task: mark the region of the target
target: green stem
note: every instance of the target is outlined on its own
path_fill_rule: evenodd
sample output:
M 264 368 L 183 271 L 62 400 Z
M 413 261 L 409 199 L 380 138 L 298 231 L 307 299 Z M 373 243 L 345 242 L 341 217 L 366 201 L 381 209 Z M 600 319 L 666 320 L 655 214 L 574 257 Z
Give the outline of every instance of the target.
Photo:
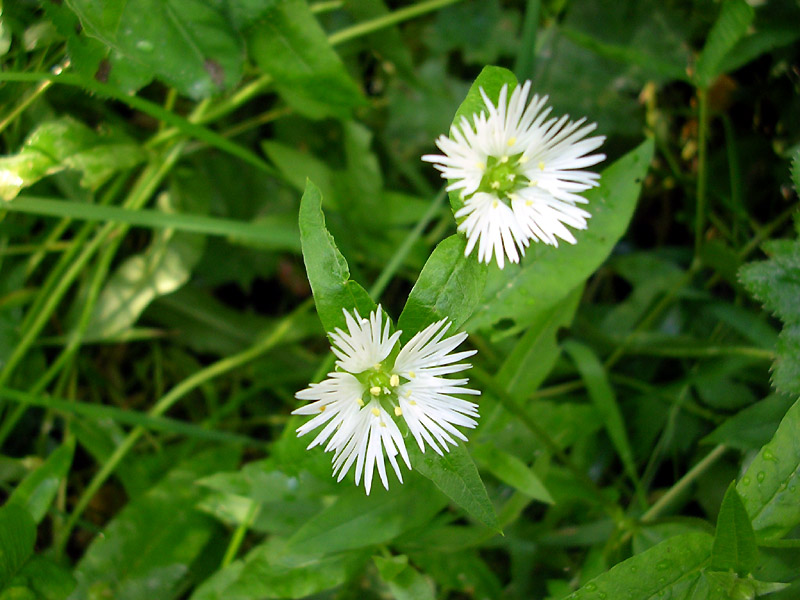
M 721 444 L 713 449 L 710 453 L 693 467 L 646 511 L 639 520 L 644 523 L 652 521 L 656 518 L 673 502 L 698 478 L 720 458 L 728 449 L 727 445 Z
M 255 345 L 243 351 L 217 361 L 180 382 L 165 395 L 148 411 L 148 415 L 157 417 L 162 415 L 178 401 L 190 392 L 211 380 L 232 370 L 242 366 L 269 351 L 279 344 L 290 330 L 296 318 L 310 308 L 312 301 L 306 301 L 280 322 L 271 333 Z M 61 537 L 55 542 L 56 554 L 61 556 L 74 527 L 91 500 L 110 475 L 115 471 L 119 464 L 145 432 L 144 427 L 138 426 L 133 429 L 102 466 L 84 490 L 63 528 Z
M 244 518 L 235 531 L 230 541 L 220 566 L 220 570 L 226 568 L 235 558 L 247 532 L 256 519 L 261 508 L 261 504 L 253 499 Z
M 329 35 L 328 40 L 331 45 L 336 45 L 355 38 L 372 33 L 410 19 L 460 1 L 461 0 L 430 0 L 406 7 L 347 28 Z
M 522 36 L 514 67 L 515 74 L 521 79 L 533 79 L 535 72 L 534 68 L 535 64 L 535 53 L 536 37 L 541 6 L 541 0 L 528 0 L 526 5 Z
M 695 238 L 695 257 L 699 256 L 702 243 L 705 224 L 706 202 L 707 160 L 708 102 L 708 91 L 704 88 L 697 88 L 697 95 L 699 104 L 698 127 L 698 155 L 696 201 Z

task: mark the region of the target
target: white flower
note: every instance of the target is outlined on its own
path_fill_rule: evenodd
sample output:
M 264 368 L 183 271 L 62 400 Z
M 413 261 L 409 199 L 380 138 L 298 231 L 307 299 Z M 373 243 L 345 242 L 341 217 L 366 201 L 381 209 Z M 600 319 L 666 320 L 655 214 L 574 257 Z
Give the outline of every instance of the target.
M 568 121 L 568 116 L 548 118 L 552 108 L 545 106 L 548 98 L 536 95 L 526 104 L 531 85 L 530 80 L 515 88 L 507 102 L 508 86 L 501 88 L 497 106 L 480 90 L 488 113 L 474 114 L 472 124 L 465 117 L 451 128 L 451 138 L 440 136 L 436 143 L 445 155 L 426 155 L 421 158 L 433 164 L 449 182 L 447 191 L 459 190 L 464 204 L 454 215 L 461 220 L 457 230 L 466 233 L 468 241 L 464 254 L 469 255 L 477 243 L 479 261 L 490 263 L 493 255 L 502 270 L 506 255 L 511 262 L 518 263 L 531 239 L 557 246 L 559 238 L 573 244 L 577 241 L 565 225 L 583 230 L 591 214 L 575 205 L 588 202 L 579 193 L 597 185 L 598 174 L 583 169 L 605 160 L 605 154 L 589 154 L 600 147 L 605 138 L 601 136 L 586 138 L 597 124 L 584 125 L 585 118 L 576 122 Z
M 291 414 L 315 415 L 297 430 L 299 436 L 322 427 L 308 448 L 326 443 L 325 451 L 333 451 L 333 473 L 340 482 L 355 463 L 355 485 L 359 485 L 363 473 L 365 489 L 369 495 L 375 467 L 385 489 L 388 485 L 384 454 L 399 480 L 403 481 L 397 456 L 411 469 L 401 426 L 409 431 L 424 453 L 426 444 L 440 455 L 458 442 L 453 438 L 467 439 L 455 426 L 475 428 L 479 410 L 476 404 L 457 398 L 451 394 L 477 395 L 481 392 L 464 387 L 468 379 L 448 379 L 443 376 L 468 369 L 471 365 L 457 362 L 475 354 L 474 350 L 451 353 L 467 336 L 466 332 L 444 337 L 451 324 L 446 319 L 436 322 L 417 334 L 398 351 L 400 331 L 390 334 L 390 323 L 379 306 L 367 319 L 344 310 L 347 332 L 337 328 L 331 335 L 332 350 L 337 357 L 337 370 L 328 374 L 328 378 L 297 393 L 296 398 L 311 401 Z

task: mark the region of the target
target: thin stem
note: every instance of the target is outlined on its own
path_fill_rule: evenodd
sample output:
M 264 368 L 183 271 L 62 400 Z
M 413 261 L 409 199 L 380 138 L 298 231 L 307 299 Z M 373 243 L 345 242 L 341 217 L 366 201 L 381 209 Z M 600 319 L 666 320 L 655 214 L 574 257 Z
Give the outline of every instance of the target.
M 455 3 L 461 0 L 430 0 L 418 3 L 352 26 L 332 34 L 328 38 L 331 45 L 336 45 L 352 39 L 378 31 L 404 21 Z
M 698 155 L 696 199 L 695 240 L 695 257 L 699 256 L 705 224 L 706 201 L 707 159 L 708 102 L 708 91 L 704 88 L 697 88 L 697 95 L 699 104 L 698 127 Z
M 720 458 L 728 449 L 727 445 L 721 444 L 713 449 L 710 453 L 693 467 L 646 511 L 639 520 L 644 523 L 654 520 L 678 497 L 697 479 Z
M 310 308 L 311 304 L 310 300 L 303 303 L 279 323 L 271 333 L 255 345 L 243 351 L 220 360 L 199 371 L 177 384 L 148 411 L 149 416 L 161 416 L 179 400 L 198 387 L 219 376 L 244 365 L 271 350 L 282 341 L 291 328 L 297 318 Z M 111 474 L 115 471 L 119 464 L 145 432 L 144 427 L 136 426 L 128 435 L 101 467 L 84 490 L 69 517 L 55 546 L 57 556 L 62 554 L 73 528 L 93 497 Z
M 227 567 L 235 558 L 247 532 L 256 519 L 261 508 L 261 503 L 251 499 L 250 506 L 244 518 L 235 531 L 230 541 L 220 565 L 220 569 Z

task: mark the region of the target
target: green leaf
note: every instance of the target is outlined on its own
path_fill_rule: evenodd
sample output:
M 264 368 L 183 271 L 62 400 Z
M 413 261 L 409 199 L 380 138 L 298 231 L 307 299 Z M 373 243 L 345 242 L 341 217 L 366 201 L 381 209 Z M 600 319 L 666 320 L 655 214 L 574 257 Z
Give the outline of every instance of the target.
M 480 466 L 491 473 L 500 480 L 521 492 L 539 501 L 552 504 L 554 500 L 538 476 L 520 459 L 509 453 L 494 447 L 490 443 L 473 447 L 473 455 Z
M 471 516 L 492 529 L 500 531 L 496 514 L 477 469 L 468 451 L 462 443 L 451 447 L 441 456 L 430 450 L 424 454 L 415 443 L 408 446 L 409 455 L 413 468 L 431 481 L 459 507 Z
M 441 242 L 434 250 L 416 281 L 398 321 L 398 328 L 404 330 L 401 340 L 404 344 L 417 332 L 437 321 L 446 318 L 452 322 L 451 331 L 456 331 L 472 313 L 483 291 L 487 268 L 472 257 L 463 256 L 467 241 L 462 235 L 453 235 Z
M 242 560 L 237 561 L 216 573 L 195 591 L 190 600 L 242 600 L 288 598 L 304 598 L 315 595 L 340 585 L 356 576 L 361 570 L 369 556 L 363 552 L 348 552 L 320 558 L 305 559 L 300 563 L 292 562 L 286 551 L 285 540 L 273 537 L 267 542 L 256 547 Z
M 81 123 L 69 117 L 42 123 L 28 136 L 17 154 L 0 158 L 0 199 L 8 201 L 16 197 L 22 189 L 35 183 L 44 177 L 69 168 L 82 172 L 81 186 L 95 190 L 116 171 L 132 167 L 145 159 L 145 153 L 135 144 L 108 136 L 100 136 Z
M 68 0 L 67 4 L 78 16 L 85 31 L 101 41 L 119 56 L 112 62 L 112 71 L 123 63 L 129 63 L 140 72 L 157 77 L 183 94 L 195 99 L 202 99 L 232 87 L 241 79 L 244 54 L 240 39 L 218 8 L 202 0 L 145 0 L 98 3 L 91 0 Z
M 36 535 L 36 526 L 29 512 L 24 508 L 15 503 L 9 503 L 0 508 L 0 589 L 6 586 L 17 573 L 21 569 L 33 552 Z
M 736 573 L 728 572 L 717 572 L 711 571 L 704 574 L 705 578 L 724 593 L 724 600 L 732 599 L 735 600 L 747 600 L 776 592 L 784 589 L 790 585 L 786 583 L 768 582 L 759 581 L 750 577 L 744 578 L 739 577 Z
M 759 449 L 772 438 L 781 420 L 793 403 L 788 396 L 774 394 L 742 410 L 728 419 L 702 440 L 705 444 L 724 444 L 745 451 Z
M 350 311 L 357 310 L 362 317 L 366 317 L 377 308 L 365 289 L 350 279 L 349 267 L 346 260 L 339 251 L 333 238 L 326 228 L 324 215 L 321 208 L 322 196 L 320 190 L 309 180 L 301 200 L 299 215 L 301 242 L 305 266 L 319 316 L 326 331 L 331 333 L 336 327 L 345 328 L 345 321 L 342 309 Z
M 423 575 L 408 563 L 407 557 L 403 555 L 386 558 L 378 556 L 372 558 L 383 580 L 387 585 L 392 596 L 396 600 L 435 600 L 434 586 L 431 580 Z
M 720 65 L 726 56 L 746 32 L 755 15 L 754 9 L 744 0 L 727 0 L 722 3 L 719 16 L 708 35 L 705 45 L 696 65 L 695 78 L 699 87 L 708 87 L 717 76 L 721 74 Z
M 589 347 L 572 340 L 564 343 L 563 348 L 572 358 L 586 386 L 592 401 L 603 421 L 604 426 L 631 480 L 638 486 L 638 477 L 628 436 L 620 409 L 613 389 L 609 383 L 603 366 L 595 354 Z
M 536 244 L 529 249 L 521 265 L 507 265 L 504 271 L 491 268 L 483 301 L 465 327 L 470 330 L 488 327 L 502 319 L 510 319 L 519 324 L 528 324 L 537 314 L 563 300 L 567 294 L 588 278 L 604 261 L 627 228 L 653 153 L 653 140 L 648 140 L 603 171 L 599 186 L 585 193 L 588 209 L 593 215 L 587 230 L 575 232 L 577 245 L 564 244 L 556 248 L 545 244 Z
M 0 600 L 17 600 L 18 597 L 13 594 L 20 585 L 33 593 L 35 600 L 63 600 L 69 597 L 76 586 L 76 581 L 69 571 L 63 567 L 39 555 L 34 555 L 16 575 L 12 583 L 7 589 L 7 594 L 0 594 Z
M 608 600 L 622 598 L 629 600 L 648 600 L 661 597 L 684 598 L 684 594 L 690 589 L 709 560 L 713 539 L 710 535 L 702 533 L 689 533 L 671 538 L 638 555 L 621 562 L 607 572 L 593 579 L 577 591 L 568 596 L 563 600 Z
M 472 84 L 464 100 L 455 113 L 451 127 L 462 124 L 462 119 L 466 119 L 471 127 L 473 123 L 473 116 L 486 111 L 486 106 L 481 93 L 481 88 L 493 103 L 497 103 L 501 89 L 504 85 L 508 85 L 508 96 L 517 87 L 517 79 L 511 71 L 500 67 L 486 65 Z M 449 191 L 449 199 L 454 214 L 464 205 L 458 190 Z
M 68 473 L 71 465 L 75 446 L 75 438 L 71 437 L 51 454 L 45 462 L 23 480 L 13 492 L 8 501 L 10 503 L 15 503 L 27 509 L 36 524 L 41 522 L 57 493 L 59 486 Z
M 191 578 L 190 566 L 218 531 L 218 525 L 209 517 L 196 510 L 195 506 L 206 492 L 193 483 L 199 478 L 217 471 L 232 468 L 238 459 L 237 453 L 223 447 L 217 447 L 185 461 L 169 472 L 158 484 L 125 506 L 103 530 L 103 535 L 94 539 L 75 570 L 78 585 L 73 598 L 98 597 L 123 598 L 130 600 L 167 600 L 180 594 Z
M 172 293 L 188 281 L 192 270 L 201 257 L 205 241 L 202 236 L 166 229 L 155 232 L 153 241 L 143 253 L 127 259 L 107 281 L 99 296 L 84 335 L 85 340 L 94 341 L 113 337 L 132 327 L 149 304 L 158 297 Z M 172 210 L 169 197 L 165 194 L 158 199 L 162 209 Z
M 716 534 L 711 554 L 711 568 L 722 571 L 734 571 L 743 576 L 749 574 L 756 567 L 758 560 L 758 553 L 755 534 L 747 512 L 741 498 L 736 490 L 735 482 L 732 482 L 723 499 L 717 522 Z
M 794 187 L 796 192 L 800 194 L 800 149 L 795 151 L 792 159 L 791 170 L 791 176 Z
M 381 487 L 374 488 L 367 497 L 362 489 L 353 487 L 343 492 L 334 503 L 329 505 L 299 529 L 288 541 L 287 553 L 305 556 L 317 556 L 386 543 L 408 530 L 426 525 L 447 503 L 426 480 L 412 475 L 397 489 L 385 490 Z
M 740 480 L 737 487 L 752 522 L 753 527 L 759 539 L 769 539 L 780 538 L 800 523 L 800 487 L 796 481 L 800 465 L 800 399 L 787 412 L 771 441 L 763 447 Z
M 783 322 L 784 326 L 779 336 L 776 349 L 777 357 L 773 366 L 772 382 L 778 391 L 794 396 L 800 395 L 800 308 L 797 301 L 800 296 L 800 240 L 773 240 L 764 244 L 764 250 L 770 256 L 769 260 L 745 264 L 739 271 L 739 276 L 748 291 L 764 304 L 765 308 L 773 313 Z
M 344 119 L 350 115 L 352 109 L 365 103 L 363 96 L 328 41 L 327 36 L 314 17 L 306 2 L 299 0 L 284 0 L 268 4 L 257 23 L 248 32 L 247 41 L 250 54 L 259 67 L 274 78 L 278 91 L 290 105 L 302 114 L 314 118 L 332 116 Z

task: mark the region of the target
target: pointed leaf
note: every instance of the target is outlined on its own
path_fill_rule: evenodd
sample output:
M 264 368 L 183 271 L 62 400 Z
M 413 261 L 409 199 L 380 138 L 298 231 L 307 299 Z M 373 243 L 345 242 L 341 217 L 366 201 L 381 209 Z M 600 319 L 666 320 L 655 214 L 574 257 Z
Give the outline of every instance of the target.
M 800 523 L 800 486 L 797 481 L 797 476 L 800 471 L 800 399 L 787 412 L 771 441 L 762 448 L 738 483 L 737 490 L 741 496 L 755 532 L 759 539 L 769 539 L 780 538 Z
M 722 2 L 719 16 L 708 35 L 706 43 L 700 56 L 697 61 L 695 77 L 700 87 L 708 87 L 720 73 L 719 68 L 724 58 L 746 32 L 755 15 L 754 9 L 744 0 L 727 0 Z
M 677 598 L 685 598 L 685 594 L 700 576 L 701 571 L 708 562 L 711 550 L 713 539 L 710 535 L 702 533 L 687 533 L 669 539 L 640 554 L 634 556 L 618 564 L 607 572 L 593 579 L 563 600 L 609 600 L 621 598 L 628 600 L 649 600 L 662 597 Z
M 326 228 L 324 215 L 321 206 L 322 196 L 318 187 L 308 180 L 300 205 L 299 218 L 302 250 L 307 273 L 320 319 L 326 331 L 331 332 L 337 327 L 345 328 L 345 320 L 342 312 L 343 308 L 349 311 L 356 309 L 362 317 L 366 317 L 377 307 L 366 291 L 357 283 L 351 280 L 347 261 L 339 251 L 332 236 Z
M 500 480 L 521 492 L 539 501 L 552 504 L 554 501 L 551 495 L 537 475 L 521 460 L 513 455 L 487 444 L 474 447 L 473 455 L 483 469 L 487 470 Z
M 0 590 L 8 583 L 24 565 L 33 552 L 36 535 L 36 526 L 29 512 L 24 508 L 14 503 L 9 503 L 0 508 Z
M 448 451 L 442 457 L 429 449 L 423 454 L 417 445 L 411 443 L 408 448 L 412 466 L 417 471 L 429 479 L 458 506 L 471 516 L 492 529 L 499 531 L 496 513 L 475 465 L 465 446 L 460 442 L 456 447 L 450 446 Z
M 68 473 L 72 461 L 75 445 L 75 437 L 70 437 L 68 441 L 52 452 L 45 462 L 23 480 L 14 491 L 8 501 L 10 503 L 15 503 L 26 508 L 36 523 L 41 522 L 57 493 L 59 486 Z
M 358 87 L 350 77 L 339 57 L 332 48 L 325 33 L 313 15 L 307 3 L 301 0 L 284 0 L 279 2 L 268 3 L 260 18 L 249 31 L 247 37 L 249 52 L 260 68 L 274 78 L 280 93 L 297 111 L 312 118 L 331 116 L 346 118 L 354 108 L 365 103 L 364 99 Z
M 729 487 L 722 502 L 717 522 L 716 533 L 711 555 L 711 568 L 723 571 L 733 570 L 743 576 L 748 574 L 757 566 L 758 552 L 755 535 L 749 517 L 740 497 L 735 488 L 734 482 Z
M 467 241 L 463 236 L 453 235 L 440 243 L 434 250 L 419 276 L 411 292 L 398 322 L 398 328 L 404 332 L 401 340 L 404 344 L 417 332 L 437 321 L 446 318 L 452 322 L 450 333 L 455 332 L 472 313 L 482 294 L 487 270 L 485 265 L 469 257 L 463 256 Z

